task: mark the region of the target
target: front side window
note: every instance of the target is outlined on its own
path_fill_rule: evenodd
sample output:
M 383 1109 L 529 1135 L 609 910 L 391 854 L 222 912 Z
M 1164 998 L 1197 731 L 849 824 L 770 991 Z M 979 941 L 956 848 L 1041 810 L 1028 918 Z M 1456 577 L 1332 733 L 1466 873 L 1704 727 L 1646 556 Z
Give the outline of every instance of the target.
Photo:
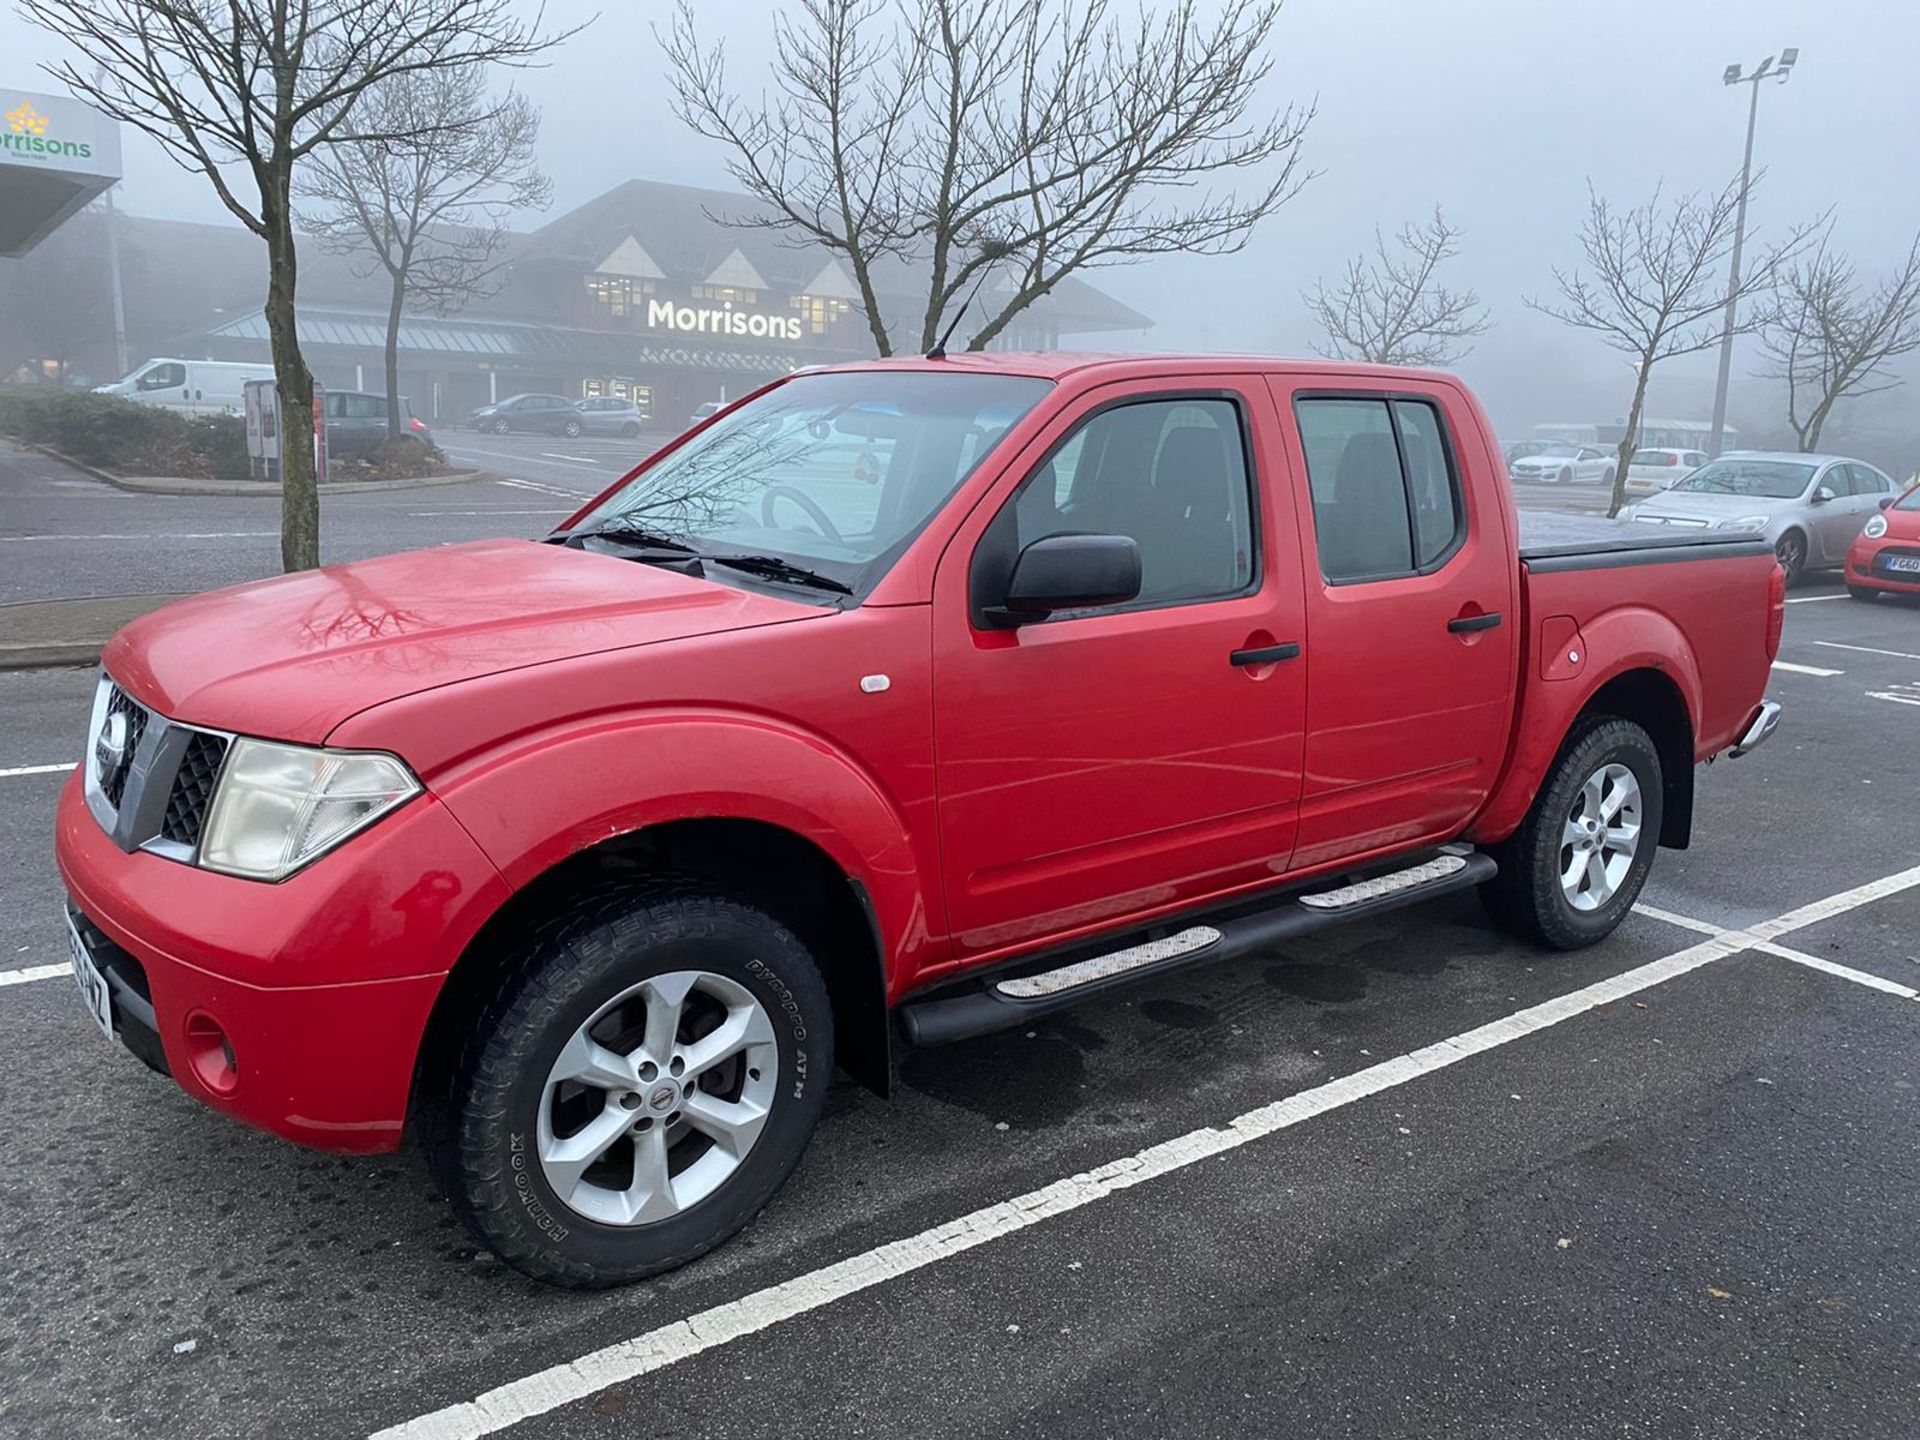
M 184 365 L 170 362 L 153 367 L 139 376 L 136 388 L 147 391 L 184 386 L 186 382 Z
M 1003 566 L 1033 541 L 1060 533 L 1116 534 L 1132 537 L 1141 552 L 1141 604 L 1170 604 L 1226 596 L 1245 590 L 1253 578 L 1252 481 L 1238 405 L 1227 399 L 1194 397 L 1129 402 L 1094 414 L 1053 450 L 1001 514 L 981 550 Z
M 1341 583 L 1405 576 L 1434 570 L 1457 548 L 1464 526 L 1464 512 L 1439 407 L 1425 399 L 1342 397 L 1301 397 L 1295 407 L 1307 464 L 1321 571 L 1328 582 Z
M 796 377 L 739 406 L 601 503 L 573 532 L 638 528 L 708 555 L 771 556 L 830 577 L 858 593 L 869 587 L 1012 426 L 1052 387 L 1046 380 L 1020 376 L 869 371 L 827 372 Z M 717 578 L 734 573 L 716 566 L 707 572 Z

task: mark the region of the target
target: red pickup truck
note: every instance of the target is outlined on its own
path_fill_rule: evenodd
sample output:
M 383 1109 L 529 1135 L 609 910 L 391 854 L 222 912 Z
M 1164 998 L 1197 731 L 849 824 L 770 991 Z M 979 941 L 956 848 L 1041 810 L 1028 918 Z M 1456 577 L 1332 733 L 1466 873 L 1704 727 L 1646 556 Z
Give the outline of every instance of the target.
M 787 377 L 706 420 L 541 540 L 470 543 L 296 574 L 183 600 L 126 628 L 105 651 L 85 762 L 61 796 L 56 827 L 77 980 L 100 1027 L 207 1105 L 295 1141 L 347 1152 L 393 1149 L 411 1124 L 464 1222 L 504 1259 L 537 1278 L 580 1287 L 622 1282 L 687 1261 L 745 1224 L 789 1174 L 816 1123 L 834 1067 L 885 1091 L 896 1049 L 1012 1026 L 1123 985 L 1469 886 L 1496 918 L 1554 948 L 1594 943 L 1626 915 L 1660 846 L 1688 844 L 1696 763 L 1759 745 L 1780 713 L 1761 697 L 1783 624 L 1783 573 L 1758 538 L 1611 527 L 1523 536 L 1489 425 L 1470 393 L 1444 374 L 1288 360 L 976 355 L 866 364 Z

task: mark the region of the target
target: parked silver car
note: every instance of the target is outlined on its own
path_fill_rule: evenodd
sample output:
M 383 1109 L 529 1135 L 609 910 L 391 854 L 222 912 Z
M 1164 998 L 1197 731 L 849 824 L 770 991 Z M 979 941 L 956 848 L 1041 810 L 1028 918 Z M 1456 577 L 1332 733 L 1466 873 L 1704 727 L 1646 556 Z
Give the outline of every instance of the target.
M 583 433 L 588 435 L 634 437 L 640 434 L 647 418 L 646 413 L 629 399 L 617 397 L 589 397 L 575 402 L 575 407 L 580 413 Z
M 1735 452 L 1706 463 L 1658 495 L 1628 508 L 1622 516 L 1637 523 L 1701 529 L 1758 531 L 1772 544 L 1791 582 L 1809 568 L 1840 566 L 1853 539 L 1897 488 L 1885 474 L 1867 463 L 1843 457 L 1787 452 Z

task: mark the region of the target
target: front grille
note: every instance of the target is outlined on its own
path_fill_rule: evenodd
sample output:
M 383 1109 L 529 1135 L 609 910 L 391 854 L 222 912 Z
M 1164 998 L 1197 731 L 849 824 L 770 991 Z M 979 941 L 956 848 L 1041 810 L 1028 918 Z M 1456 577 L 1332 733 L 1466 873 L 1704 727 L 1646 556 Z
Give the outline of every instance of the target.
M 148 718 L 148 711 L 114 684 L 110 691 L 106 708 L 106 717 L 123 716 L 126 729 L 126 737 L 118 762 L 109 769 L 98 772 L 98 781 L 102 793 L 110 804 L 117 809 L 121 804 L 134 758 L 144 734 Z
M 228 746 L 227 737 L 207 732 L 194 732 L 184 751 L 171 788 L 160 832 L 164 839 L 190 847 L 198 844 L 207 811 Z
M 1920 548 L 1889 546 L 1881 549 L 1874 558 L 1872 566 L 1873 572 L 1894 580 L 1911 584 L 1920 584 L 1920 571 L 1910 570 L 1894 570 L 1888 562 L 1896 556 L 1920 560 Z

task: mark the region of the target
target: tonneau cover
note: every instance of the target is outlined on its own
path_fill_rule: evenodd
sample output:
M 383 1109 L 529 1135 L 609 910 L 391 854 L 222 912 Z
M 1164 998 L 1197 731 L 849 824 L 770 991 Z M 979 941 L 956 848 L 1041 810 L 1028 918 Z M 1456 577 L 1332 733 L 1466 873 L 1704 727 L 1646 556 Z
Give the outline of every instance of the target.
M 1521 510 L 1520 560 L 1538 568 L 1538 562 L 1598 560 L 1602 557 L 1620 557 L 1616 563 L 1633 563 L 1633 557 L 1640 554 L 1646 561 L 1728 557 L 1763 552 L 1769 548 L 1757 530 L 1722 531 L 1703 528 L 1669 527 L 1607 519 L 1603 517 Z M 1693 555 L 1648 552 L 1691 551 Z

